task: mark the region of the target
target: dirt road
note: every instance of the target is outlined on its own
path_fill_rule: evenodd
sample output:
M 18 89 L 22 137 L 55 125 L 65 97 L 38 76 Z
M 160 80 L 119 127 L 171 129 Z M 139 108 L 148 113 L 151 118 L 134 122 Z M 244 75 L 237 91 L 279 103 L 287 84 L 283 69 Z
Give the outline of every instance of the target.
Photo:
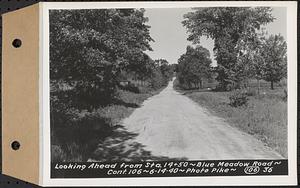
M 190 160 L 221 159 L 280 159 L 282 157 L 258 140 L 251 136 L 229 125 L 222 119 L 210 114 L 207 110 L 173 89 L 173 81 L 171 81 L 165 89 L 160 93 L 146 100 L 141 107 L 136 109 L 131 116 L 124 120 L 122 128 L 109 140 L 104 143 L 104 147 L 99 152 L 103 153 L 108 152 L 106 157 L 112 159 L 130 160 L 134 159 L 145 160 L 149 159 L 156 160 L 177 158 Z M 124 139 L 124 135 L 128 136 Z

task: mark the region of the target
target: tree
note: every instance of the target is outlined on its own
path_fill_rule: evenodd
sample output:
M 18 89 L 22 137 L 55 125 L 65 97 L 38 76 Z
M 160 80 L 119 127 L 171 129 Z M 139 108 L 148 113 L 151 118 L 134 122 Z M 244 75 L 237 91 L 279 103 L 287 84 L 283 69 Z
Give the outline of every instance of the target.
M 160 70 L 163 76 L 166 80 L 167 81 L 169 80 L 173 77 L 173 73 L 174 71 L 172 67 L 167 60 L 163 59 L 159 59 L 155 60 L 155 64 L 156 62 L 160 68 Z
M 211 62 L 210 55 L 208 50 L 201 46 L 198 46 L 195 48 L 188 46 L 185 54 L 184 54 L 179 58 L 178 63 L 178 78 L 181 85 L 186 85 L 189 89 L 194 87 L 198 88 L 202 88 L 203 86 L 203 79 L 208 78 L 206 79 L 210 78 L 211 72 L 210 66 Z
M 274 20 L 271 14 L 271 8 L 263 7 L 212 7 L 209 8 L 198 8 L 194 11 L 184 15 L 185 21 L 184 19 L 183 24 L 187 29 L 190 34 L 189 35 L 188 40 L 192 41 L 196 44 L 200 43 L 200 38 L 204 36 L 212 38 L 214 41 L 214 51 L 218 66 L 216 70 L 218 74 L 217 80 L 219 81 L 221 88 L 226 89 L 228 84 L 233 84 L 236 88 L 240 85 L 239 81 L 240 79 L 236 69 L 237 57 L 239 52 L 236 48 L 236 46 L 241 37 L 246 36 L 247 40 L 252 40 L 252 36 L 261 25 L 266 24 Z
M 274 83 L 278 82 L 283 78 L 287 76 L 287 45 L 283 37 L 279 35 L 271 35 L 266 41 L 264 47 L 263 46 L 264 65 L 262 69 L 263 71 L 263 76 L 264 80 L 269 81 L 271 84 L 271 89 L 274 89 Z
M 144 51 L 151 50 L 149 42 L 152 41 L 149 31 L 149 26 L 146 25 L 147 20 L 144 16 L 144 9 L 84 9 L 80 10 L 50 10 L 50 71 L 51 85 L 56 86 L 62 82 L 67 84 L 72 88 L 65 99 L 73 103 L 81 102 L 80 107 L 91 107 L 109 103 L 115 94 L 118 74 L 123 70 L 128 68 L 133 63 L 140 62 L 139 66 L 143 66 Z
M 236 77 L 240 78 L 240 81 L 244 82 L 246 86 L 247 85 L 248 79 L 254 78 L 257 80 L 258 92 L 259 95 L 260 91 L 260 80 L 263 79 L 264 54 L 263 49 L 263 48 L 265 44 L 265 33 L 266 35 L 265 29 L 261 29 L 261 33 L 254 33 L 252 37 L 251 35 L 252 40 L 248 40 L 246 35 L 245 35 L 239 40 L 237 45 L 236 47 L 239 52 L 238 55 L 237 59 L 237 63 L 235 69 L 239 70 L 241 70 L 236 72 L 240 75 L 236 76 Z

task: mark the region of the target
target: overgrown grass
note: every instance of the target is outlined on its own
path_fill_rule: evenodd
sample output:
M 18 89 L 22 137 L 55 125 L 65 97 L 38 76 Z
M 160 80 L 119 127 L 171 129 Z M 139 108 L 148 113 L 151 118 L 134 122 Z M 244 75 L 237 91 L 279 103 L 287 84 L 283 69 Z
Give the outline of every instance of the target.
M 177 80 L 175 79 L 174 88 L 209 110 L 214 114 L 225 119 L 229 124 L 236 127 L 245 132 L 251 134 L 275 150 L 283 156 L 287 158 L 287 107 L 286 96 L 284 90 L 286 87 L 286 80 L 282 80 L 281 82 L 274 85 L 274 90 L 270 90 L 270 83 L 265 81 L 260 81 L 260 88 L 258 93 L 258 86 L 256 80 L 249 80 L 249 87 L 247 91 L 247 104 L 239 107 L 234 107 L 230 105 L 230 97 L 235 92 L 217 92 L 212 90 L 208 90 L 208 88 L 212 88 L 211 85 L 204 85 L 204 89 L 194 90 L 182 90 Z
M 233 107 L 229 105 L 229 98 L 230 92 L 197 91 L 185 92 L 185 95 L 192 99 L 192 100 L 209 109 L 212 113 L 225 119 L 233 126 L 237 127 L 241 130 L 253 135 L 281 154 L 282 156 L 287 157 L 287 104 L 284 98 L 284 94 L 283 89 L 278 88 L 275 90 L 269 90 L 268 88 L 264 87 L 261 95 L 253 95 L 248 97 L 249 99 L 247 106 Z
M 157 90 L 153 90 L 145 88 L 140 88 L 142 92 L 140 93 L 136 93 L 122 90 L 118 90 L 117 97 L 111 104 L 97 108 L 91 111 L 85 110 L 80 110 L 72 108 L 68 109 L 63 112 L 60 111 L 55 113 L 51 113 L 51 156 L 52 162 L 80 162 L 88 160 L 92 153 L 98 145 L 99 143 L 112 134 L 114 127 L 118 125 L 123 119 L 127 117 L 149 97 L 156 94 L 162 90 L 163 88 Z

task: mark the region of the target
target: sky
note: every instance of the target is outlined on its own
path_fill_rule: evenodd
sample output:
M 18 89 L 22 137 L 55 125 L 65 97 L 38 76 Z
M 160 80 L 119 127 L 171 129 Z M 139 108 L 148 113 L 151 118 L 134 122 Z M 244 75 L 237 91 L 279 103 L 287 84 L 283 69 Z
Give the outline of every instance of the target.
M 154 9 L 146 9 L 145 16 L 148 17 L 149 21 L 147 25 L 151 26 L 150 31 L 150 35 L 156 42 L 151 42 L 151 46 L 153 50 L 145 52 L 153 59 L 158 59 L 162 58 L 167 60 L 170 64 L 176 63 L 180 56 L 185 53 L 187 45 L 192 45 L 192 43 L 187 40 L 188 34 L 185 27 L 182 24 L 183 19 L 183 15 L 193 10 L 188 8 L 158 8 Z M 272 23 L 267 24 L 265 27 L 268 34 L 280 34 L 286 39 L 287 32 L 286 29 L 286 8 L 282 7 L 273 7 L 272 14 L 275 19 Z M 213 61 L 213 65 L 216 65 L 213 55 L 213 48 L 214 44 L 213 40 L 202 37 L 200 42 L 202 46 L 206 48 L 210 51 L 211 57 Z

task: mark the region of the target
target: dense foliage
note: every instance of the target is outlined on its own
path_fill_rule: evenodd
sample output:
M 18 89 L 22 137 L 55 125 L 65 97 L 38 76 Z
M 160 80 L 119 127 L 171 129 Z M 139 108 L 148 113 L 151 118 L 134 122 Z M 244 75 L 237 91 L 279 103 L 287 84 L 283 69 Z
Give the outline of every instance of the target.
M 92 9 L 90 10 L 54 10 L 50 11 L 50 67 L 52 86 L 58 87 L 63 83 L 73 89 L 69 94 L 68 99 L 72 102 L 81 101 L 80 106 L 95 106 L 109 103 L 113 97 L 115 93 L 117 82 L 117 78 L 121 70 L 128 69 L 133 69 L 133 71 L 137 71 L 130 66 L 133 62 L 138 65 L 144 64 L 143 60 L 145 55 L 142 51 L 151 50 L 149 43 L 152 39 L 149 33 L 149 27 L 144 23 L 148 20 L 144 16 L 144 10 L 130 9 Z
M 194 48 L 190 46 L 188 46 L 186 50 L 186 53 L 181 56 L 178 61 L 177 71 L 177 75 L 180 85 L 181 85 L 185 88 L 189 89 L 194 88 L 202 88 L 204 79 L 209 79 L 211 76 L 211 66 L 210 68 L 211 63 L 210 54 L 208 50 L 201 46 L 198 46 Z
M 263 32 L 253 39 L 253 41 L 246 43 L 241 40 L 237 47 L 240 51 L 239 55 L 237 59 L 237 65 L 240 69 L 239 73 L 244 75 L 240 76 L 241 80 L 246 80 L 249 78 L 254 78 L 258 80 L 263 80 L 267 81 L 271 83 L 271 89 L 274 89 L 273 83 L 279 82 L 281 79 L 286 78 L 287 74 L 287 47 L 286 43 L 284 39 L 281 35 L 271 35 L 267 38 Z
M 217 80 L 219 81 L 221 88 L 226 89 L 229 84 L 236 88 L 240 87 L 241 74 L 238 73 L 242 70 L 237 65 L 237 58 L 240 51 L 236 47 L 240 39 L 243 38 L 245 42 L 253 40 L 256 36 L 256 31 L 263 25 L 273 21 L 273 18 L 271 14 L 271 8 L 263 7 L 254 7 L 256 8 L 248 7 L 210 7 L 208 8 L 198 8 L 193 11 L 186 14 L 183 23 L 190 34 L 188 40 L 192 41 L 195 43 L 200 43 L 200 38 L 204 36 L 212 38 L 214 41 L 214 49 L 218 66 L 217 66 L 216 70 L 218 74 Z
M 229 105 L 234 106 L 232 107 L 237 107 L 245 105 L 247 105 L 249 99 L 247 97 L 247 93 L 243 92 L 245 91 L 235 90 L 229 97 L 230 103 L 229 101 Z
M 287 76 L 287 45 L 283 37 L 279 35 L 271 35 L 267 40 L 266 38 L 265 44 L 263 50 L 264 63 L 262 68 L 263 74 L 263 79 L 267 81 L 271 82 L 271 89 L 274 89 L 273 83 L 275 82 L 279 82 L 282 78 L 286 78 Z
M 50 33 L 50 55 L 51 129 L 52 161 L 79 161 L 86 160 L 90 153 L 99 142 L 109 135 L 118 122 L 130 114 L 130 110 L 139 106 L 149 96 L 166 85 L 173 75 L 173 67 L 165 60 L 153 60 L 144 52 L 151 49 L 150 44 L 153 40 L 150 35 L 146 17 L 143 9 L 84 9 L 80 10 L 53 10 L 49 11 Z

